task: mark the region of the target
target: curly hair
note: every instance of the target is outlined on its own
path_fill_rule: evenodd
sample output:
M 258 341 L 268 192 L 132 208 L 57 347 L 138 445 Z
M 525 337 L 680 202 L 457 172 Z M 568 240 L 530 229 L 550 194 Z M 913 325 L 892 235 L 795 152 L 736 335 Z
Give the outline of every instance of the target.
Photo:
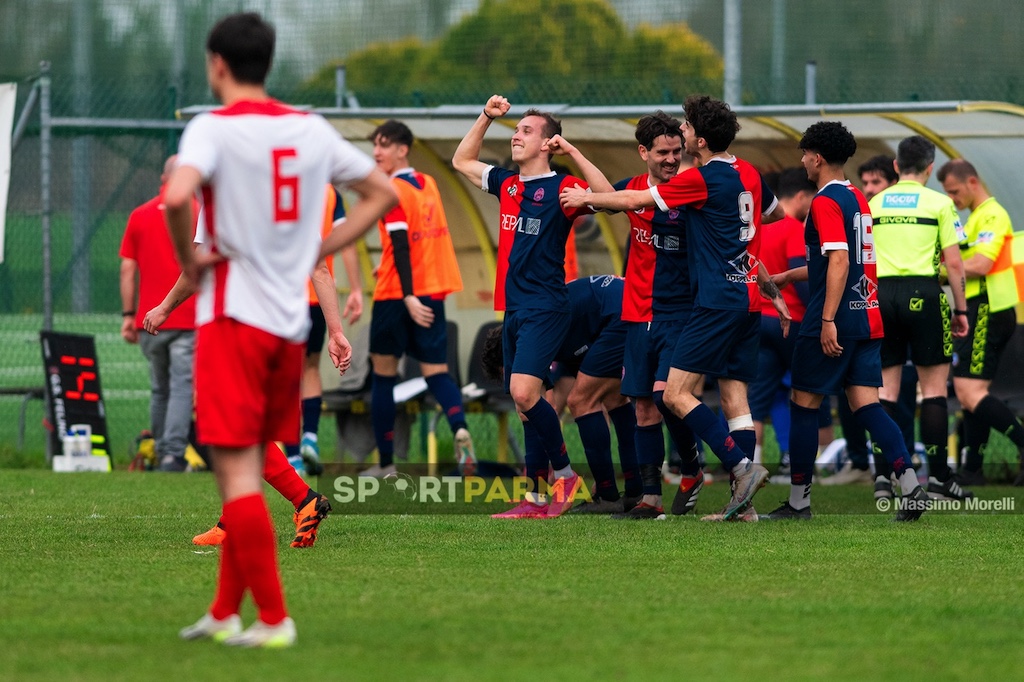
M 710 151 L 714 153 L 726 151 L 734 140 L 740 127 L 736 114 L 731 109 L 727 103 L 706 95 L 691 95 L 684 103 L 684 112 L 686 121 L 690 124 L 697 136 L 704 138 Z
M 856 152 L 857 144 L 854 136 L 842 123 L 834 121 L 823 121 L 811 125 L 805 132 L 799 144 L 800 149 L 814 152 L 820 154 L 829 165 L 842 165 Z
M 858 167 L 858 176 L 863 176 L 865 173 L 874 172 L 880 173 L 885 180 L 890 184 L 895 183 L 898 179 L 893 165 L 894 157 L 882 154 L 872 157 Z
M 659 136 L 676 137 L 682 138 L 681 121 L 659 110 L 652 114 L 646 115 L 640 118 L 636 126 L 635 137 L 640 145 L 649 151 L 652 147 L 655 141 Z
M 481 361 L 483 372 L 485 377 L 492 380 L 503 380 L 503 325 L 498 325 L 489 330 L 485 339 L 481 355 Z

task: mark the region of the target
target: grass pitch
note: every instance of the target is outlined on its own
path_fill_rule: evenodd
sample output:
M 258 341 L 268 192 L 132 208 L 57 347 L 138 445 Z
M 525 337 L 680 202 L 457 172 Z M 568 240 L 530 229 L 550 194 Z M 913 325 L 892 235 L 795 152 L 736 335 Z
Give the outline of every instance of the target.
M 721 680 L 1018 679 L 1023 583 L 1020 579 L 1024 508 L 1018 488 L 979 488 L 984 498 L 1015 496 L 1015 510 L 1004 513 L 929 513 L 917 524 L 898 525 L 876 510 L 867 487 L 815 489 L 813 522 L 705 524 L 690 516 L 659 522 L 615 522 L 605 518 L 564 518 L 548 521 L 495 521 L 482 514 L 392 515 L 353 514 L 342 505 L 323 523 L 316 547 L 302 551 L 287 547 L 292 531 L 290 505 L 269 490 L 289 611 L 298 623 L 299 645 L 284 651 L 237 651 L 209 642 L 180 642 L 176 630 L 200 617 L 210 602 L 216 571 L 217 551 L 190 545 L 191 536 L 211 526 L 219 504 L 211 476 L 124 473 L 64 475 L 27 470 L 0 475 L 0 679 L 13 680 L 211 679 L 300 680 L 717 679 Z M 707 487 L 698 506 L 705 514 L 723 505 L 728 488 L 720 483 Z M 755 500 L 763 513 L 774 507 L 789 491 L 770 485 Z M 255 617 L 250 603 L 242 613 L 247 624 Z M 333 481 L 316 483 L 328 493 Z

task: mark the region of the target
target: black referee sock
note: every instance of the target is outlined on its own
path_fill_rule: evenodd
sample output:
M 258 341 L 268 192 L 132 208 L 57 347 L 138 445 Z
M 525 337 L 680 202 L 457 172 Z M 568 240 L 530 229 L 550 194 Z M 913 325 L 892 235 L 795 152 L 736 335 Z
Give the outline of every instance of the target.
M 1005 403 L 988 393 L 975 407 L 974 414 L 981 424 L 985 425 L 1003 434 L 1012 441 L 1019 450 L 1024 450 L 1024 427 Z
M 990 430 L 990 426 L 984 423 L 971 411 L 963 409 L 964 443 L 966 447 L 966 454 L 963 465 L 964 471 L 977 472 L 982 469 L 984 458 L 984 452 Z
M 948 416 L 947 399 L 942 397 L 923 398 L 920 407 L 920 428 L 921 440 L 925 447 L 928 461 L 929 475 L 943 482 L 949 478 L 950 471 L 947 463 L 948 451 Z

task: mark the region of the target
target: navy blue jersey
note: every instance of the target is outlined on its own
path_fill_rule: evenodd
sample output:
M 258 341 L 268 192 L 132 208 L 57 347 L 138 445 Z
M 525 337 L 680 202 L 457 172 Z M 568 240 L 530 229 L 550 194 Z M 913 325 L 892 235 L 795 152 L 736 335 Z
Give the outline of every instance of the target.
M 483 189 L 498 197 L 500 206 L 497 270 L 494 294 L 495 310 L 537 309 L 563 311 L 568 309 L 568 295 L 566 290 L 564 266 L 566 240 L 576 218 L 593 212 L 588 208 L 562 210 L 558 196 L 564 187 L 587 186 L 584 180 L 553 172 L 537 177 L 524 177 L 512 171 L 491 166 L 483 173 Z
M 605 328 L 614 325 L 622 325 L 621 317 L 624 282 L 623 278 L 611 275 L 596 275 L 577 279 L 567 285 L 571 314 L 571 326 L 556 356 L 556 360 L 563 362 L 570 362 L 583 356 Z
M 805 225 L 805 240 L 807 245 L 809 300 L 800 334 L 806 336 L 819 336 L 826 290 L 829 251 L 846 250 L 849 254 L 849 269 L 840 304 L 835 314 L 836 329 L 839 339 L 876 339 L 884 336 L 877 292 L 876 259 L 872 233 L 872 219 L 867 202 L 861 192 L 847 181 L 832 181 L 819 190 L 813 200 Z
M 634 321 L 681 319 L 687 317 L 693 305 L 693 296 L 687 246 L 686 223 L 686 209 L 674 208 L 664 211 L 656 207 L 645 208 L 627 212 L 631 233 L 629 261 L 627 260 L 625 297 L 623 303 L 623 320 Z M 623 180 L 613 185 L 616 191 L 625 189 L 640 190 L 649 189 L 649 176 L 645 174 Z
M 650 188 L 658 207 L 664 210 L 686 206 L 690 209 L 687 214 L 691 271 L 695 273 L 695 304 L 710 309 L 758 312 L 761 307 L 760 296 L 756 282 L 762 215 L 771 212 L 778 202 L 758 172 L 751 164 L 734 157 L 714 157 L 704 166 L 684 171 L 667 182 Z

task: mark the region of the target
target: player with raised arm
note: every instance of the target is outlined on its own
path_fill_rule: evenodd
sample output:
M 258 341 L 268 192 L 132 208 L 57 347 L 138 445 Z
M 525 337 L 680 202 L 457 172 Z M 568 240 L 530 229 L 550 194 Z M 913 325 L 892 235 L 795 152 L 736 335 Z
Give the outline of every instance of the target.
M 693 306 L 688 259 L 685 209 L 660 210 L 656 205 L 626 212 L 630 226 L 621 317 L 628 325 L 622 380 L 622 393 L 633 398 L 636 412 L 636 450 L 639 461 L 644 495 L 642 502 L 620 516 L 625 519 L 656 519 L 663 514 L 661 468 L 666 455 L 662 424 L 664 420 L 682 458 L 681 481 L 672 506 L 673 514 L 685 514 L 694 508 L 704 482 L 693 431 L 664 404 L 663 395 L 675 346 Z M 648 168 L 646 173 L 622 180 L 614 185 L 574 146 L 559 135 L 550 144 L 559 153 L 572 157 L 593 191 L 644 189 L 665 183 L 677 175 L 684 161 L 681 122 L 661 111 L 640 118 L 635 129 L 639 155 Z
M 810 297 L 793 353 L 790 452 L 792 462 L 790 499 L 762 519 L 811 519 L 810 496 L 815 456 L 817 450 L 818 410 L 824 396 L 844 390 L 855 415 L 891 464 L 906 495 L 895 520 L 914 521 L 928 508 L 929 497 L 919 484 L 900 430 L 879 403 L 878 390 L 881 383 L 880 346 L 884 335 L 877 290 L 871 214 L 863 194 L 846 179 L 842 166 L 857 151 L 854 136 L 839 122 L 820 122 L 808 127 L 800 142 L 803 166 L 818 189 L 806 221 L 807 272 Z
M 749 508 L 752 498 L 768 479 L 767 469 L 750 461 L 756 443 L 746 395 L 746 382 L 756 377 L 758 332 L 760 323 L 760 288 L 776 302 L 784 328 L 788 328 L 789 316 L 778 290 L 757 264 L 762 219 L 779 220 L 785 214 L 755 168 L 727 152 L 739 128 L 735 113 L 723 102 L 707 96 L 690 96 L 684 104 L 685 120 L 682 128 L 685 151 L 699 160 L 700 167 L 684 171 L 667 182 L 649 188 L 608 193 L 588 193 L 579 188 L 567 188 L 561 195 L 564 207 L 589 206 L 602 209 L 635 210 L 657 205 L 663 212 L 687 206 L 688 246 L 693 252 L 695 291 L 694 308 L 675 349 L 663 401 L 714 451 L 734 478 L 733 494 L 718 518 L 732 521 Z M 728 431 L 695 394 L 704 375 L 718 376 L 723 410 L 728 420 Z
M 306 280 L 319 261 L 370 228 L 396 201 L 393 190 L 368 157 L 342 138 L 324 119 L 286 106 L 268 97 L 264 85 L 274 52 L 275 32 L 257 13 L 239 13 L 220 19 L 207 36 L 207 77 L 211 90 L 224 107 L 195 117 L 186 127 L 179 146 L 178 161 L 165 193 L 165 213 L 183 274 L 190 283 L 199 283 L 195 382 L 198 438 L 209 445 L 221 498 L 227 538 L 222 546 L 216 594 L 207 614 L 179 633 L 183 639 L 212 638 L 234 646 L 275 648 L 293 645 L 297 630 L 285 607 L 276 557 L 274 533 L 262 491 L 263 453 L 265 442 L 288 439 L 299 430 L 299 390 L 308 325 Z M 320 245 L 319 235 L 324 206 L 324 184 L 349 184 L 361 199 L 344 222 Z M 198 255 L 192 250 L 192 198 L 202 191 L 210 253 Z M 245 592 L 251 592 L 257 608 L 257 620 L 243 632 L 239 613 Z M 350 363 L 351 350 L 340 327 L 328 331 L 342 354 L 332 359 L 343 365 Z M 333 286 L 317 290 L 322 302 L 337 302 Z
M 496 516 L 502 518 L 557 517 L 570 508 L 581 480 L 572 469 L 565 448 L 559 417 L 543 396 L 544 379 L 570 323 L 568 295 L 564 275 L 565 243 L 575 218 L 593 212 L 586 206 L 564 210 L 559 204 L 559 192 L 568 186 L 585 184 L 581 179 L 551 171 L 549 140 L 561 132 L 561 124 L 549 113 L 528 109 L 516 126 L 511 139 L 511 158 L 519 167 L 518 173 L 482 162 L 479 158 L 485 133 L 493 121 L 509 112 L 510 104 L 503 96 L 493 95 L 454 153 L 453 166 L 475 185 L 499 198 L 499 235 L 497 273 L 494 294 L 494 310 L 505 311 L 503 340 L 505 384 L 523 421 L 525 438 L 538 440 L 539 448 L 527 448 L 527 452 L 544 452 L 545 462 L 530 456 L 527 462 L 527 477 L 538 482 L 547 478 L 547 466 L 553 470 L 550 501 L 536 489 L 514 508 Z

